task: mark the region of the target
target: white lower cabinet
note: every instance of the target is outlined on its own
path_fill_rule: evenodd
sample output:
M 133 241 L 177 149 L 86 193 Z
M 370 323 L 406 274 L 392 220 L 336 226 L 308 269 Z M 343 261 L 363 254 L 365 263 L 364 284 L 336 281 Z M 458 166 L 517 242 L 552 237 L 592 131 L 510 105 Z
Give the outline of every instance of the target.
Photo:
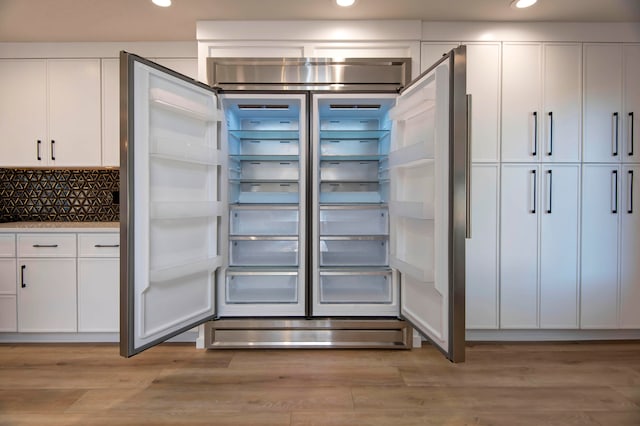
M 618 328 L 618 272 L 619 220 L 622 210 L 619 186 L 621 178 L 620 166 L 613 164 L 605 165 L 583 164 L 582 191 L 581 284 L 581 305 L 580 326 L 587 329 L 602 328 L 607 329 Z M 636 241 L 638 236 L 631 236 Z
M 0 332 L 13 332 L 17 331 L 17 315 L 16 292 L 16 258 L 4 258 L 0 257 Z M 1 239 L 5 236 L 0 236 Z
M 499 164 L 474 164 L 472 168 L 471 207 L 472 216 L 471 220 L 472 238 L 466 241 L 466 299 L 470 302 L 466 303 L 466 327 L 470 329 L 498 329 L 498 297 L 499 293 L 498 282 L 498 241 L 499 195 L 498 189 L 499 181 Z
M 76 297 L 76 258 L 18 258 L 19 285 L 18 294 L 18 332 L 77 332 Z
M 78 258 L 78 332 L 119 332 L 119 258 Z
M 622 166 L 621 185 L 622 190 L 620 202 L 621 230 L 620 234 L 621 244 L 620 256 L 621 260 L 620 277 L 620 328 L 640 328 L 640 309 L 638 309 L 640 301 L 640 264 L 639 260 L 640 246 L 640 165 Z
M 579 165 L 538 166 L 534 165 L 502 165 L 501 183 L 501 228 L 500 307 L 500 324 L 502 328 L 522 329 L 535 328 L 577 328 L 578 296 L 578 257 Z

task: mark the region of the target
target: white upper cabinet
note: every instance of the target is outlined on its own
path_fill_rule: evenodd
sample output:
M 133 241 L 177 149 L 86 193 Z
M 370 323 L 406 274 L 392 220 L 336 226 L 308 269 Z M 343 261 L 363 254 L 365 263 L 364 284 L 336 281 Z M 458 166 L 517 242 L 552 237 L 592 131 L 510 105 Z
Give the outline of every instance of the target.
M 0 123 L 0 166 L 99 166 L 101 162 L 100 143 L 101 134 L 100 97 L 100 60 L 82 59 L 57 59 L 53 60 L 3 60 L 0 64 L 0 77 L 3 96 L 0 105 L 1 114 Z
M 582 53 L 580 44 L 544 44 L 543 49 L 543 58 L 544 64 L 543 71 L 543 117 L 539 117 L 539 121 L 542 125 L 541 150 L 541 161 L 546 162 L 580 162 L 581 129 L 582 69 Z
M 45 147 L 47 142 L 46 64 L 46 60 L 0 60 L 0 126 L 0 166 L 33 166 L 46 165 Z
M 119 59 L 102 59 L 102 84 L 101 88 L 102 92 L 102 165 L 115 167 L 119 166 L 120 121 L 119 108 Z
M 622 116 L 622 44 L 584 44 L 584 102 L 583 106 L 584 128 L 583 155 L 584 162 L 620 162 L 622 148 L 621 144 Z
M 581 91 L 581 53 L 579 44 L 553 44 L 505 43 L 503 47 L 503 82 L 502 131 L 502 160 L 506 162 L 527 162 L 531 161 L 556 162 L 580 162 L 580 113 Z
M 623 49 L 624 73 L 624 89 L 623 94 L 625 107 L 623 113 L 623 118 L 624 128 L 622 131 L 622 138 L 624 141 L 624 150 L 622 154 L 622 162 L 640 163 L 640 154 L 638 151 L 638 137 L 640 134 L 640 124 L 639 120 L 640 114 L 640 45 L 624 45 Z
M 541 98 L 542 46 L 538 44 L 517 44 L 505 43 L 503 47 L 502 114 L 502 161 L 509 162 L 536 161 L 540 160 L 541 142 L 539 127 L 542 113 Z

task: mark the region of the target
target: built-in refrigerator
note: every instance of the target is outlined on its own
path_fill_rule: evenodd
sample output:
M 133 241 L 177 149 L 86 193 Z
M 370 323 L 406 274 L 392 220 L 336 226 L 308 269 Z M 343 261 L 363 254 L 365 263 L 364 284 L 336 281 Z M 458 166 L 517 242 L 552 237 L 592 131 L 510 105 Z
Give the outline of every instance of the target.
M 329 60 L 293 59 L 210 62 L 210 87 L 125 51 L 121 55 L 121 355 L 131 356 L 204 322 L 205 347 L 355 347 L 410 348 L 412 326 L 455 361 L 464 360 L 464 241 L 468 234 L 469 154 L 467 117 L 470 103 L 466 95 L 465 46 L 450 52 L 410 85 L 395 78 L 408 73 L 407 60 Z

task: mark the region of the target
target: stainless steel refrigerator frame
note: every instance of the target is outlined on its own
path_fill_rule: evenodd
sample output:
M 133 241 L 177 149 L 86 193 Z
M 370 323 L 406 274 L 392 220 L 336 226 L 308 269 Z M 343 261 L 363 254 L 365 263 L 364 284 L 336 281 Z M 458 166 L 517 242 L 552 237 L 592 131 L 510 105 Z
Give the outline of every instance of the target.
M 262 319 L 253 318 L 216 320 L 215 307 L 213 312 L 170 332 L 162 337 L 141 346 L 134 344 L 135 322 L 133 282 L 134 278 L 131 271 L 136 261 L 136 250 L 133 225 L 135 190 L 133 183 L 133 147 L 135 140 L 133 109 L 134 85 L 129 79 L 134 63 L 138 62 L 211 92 L 217 90 L 140 57 L 123 52 L 121 58 L 121 265 L 121 356 L 131 356 L 202 323 L 207 323 L 208 332 L 232 330 L 232 340 L 237 339 L 239 329 L 246 335 L 262 330 L 273 332 L 274 328 L 282 327 L 281 332 L 288 336 L 309 331 L 307 339 L 311 339 L 319 331 L 326 336 L 339 335 L 341 330 L 358 333 L 376 328 L 386 330 L 393 329 L 395 336 L 401 335 L 404 341 L 410 340 L 410 330 L 404 321 L 362 318 L 338 319 L 329 318 L 309 319 L 300 318 Z M 468 115 L 471 101 L 466 94 L 466 47 L 461 46 L 448 53 L 421 76 L 426 75 L 444 61 L 450 61 L 449 76 L 450 93 L 449 108 L 449 190 L 448 303 L 449 326 L 448 331 L 448 347 L 438 347 L 453 362 L 464 362 L 465 332 L 465 238 L 469 237 L 470 213 L 470 167 Z M 345 71 L 345 66 L 354 63 L 356 68 L 366 66 L 367 61 L 385 64 L 398 63 L 392 60 L 347 59 L 326 69 L 334 71 L 325 72 L 317 85 L 307 82 L 295 85 L 280 82 L 281 88 L 297 90 L 325 90 L 335 93 L 345 90 L 364 93 L 387 92 L 398 83 L 394 82 L 379 86 L 353 81 L 354 74 Z M 318 344 L 302 344 L 298 347 L 341 347 L 340 339 Z M 254 84 L 251 88 L 269 91 L 277 87 L 277 82 L 265 86 Z M 386 342 L 381 345 L 364 345 L 368 347 L 408 347 L 394 342 L 390 345 Z M 315 62 L 308 59 L 294 60 L 300 67 Z M 251 87 L 246 82 L 235 86 L 234 90 L 246 90 Z M 289 60 L 280 59 L 271 65 L 278 67 Z M 292 347 L 284 344 L 276 347 Z M 343 86 L 340 79 L 346 82 Z M 400 93 L 409 89 L 410 85 Z

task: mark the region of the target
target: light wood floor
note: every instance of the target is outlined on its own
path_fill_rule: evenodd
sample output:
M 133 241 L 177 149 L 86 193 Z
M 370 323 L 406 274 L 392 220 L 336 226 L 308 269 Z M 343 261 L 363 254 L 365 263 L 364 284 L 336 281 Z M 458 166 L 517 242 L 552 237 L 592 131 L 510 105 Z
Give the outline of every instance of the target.
M 620 343 L 538 344 L 477 344 L 468 346 L 466 364 L 451 364 L 430 346 L 409 351 L 345 350 L 197 350 L 190 344 L 166 344 L 130 359 L 119 358 L 116 345 L 0 345 L 0 425 L 169 425 L 188 424 L 211 425 L 439 425 L 536 425 L 603 425 L 607 426 L 640 425 L 640 342 Z

